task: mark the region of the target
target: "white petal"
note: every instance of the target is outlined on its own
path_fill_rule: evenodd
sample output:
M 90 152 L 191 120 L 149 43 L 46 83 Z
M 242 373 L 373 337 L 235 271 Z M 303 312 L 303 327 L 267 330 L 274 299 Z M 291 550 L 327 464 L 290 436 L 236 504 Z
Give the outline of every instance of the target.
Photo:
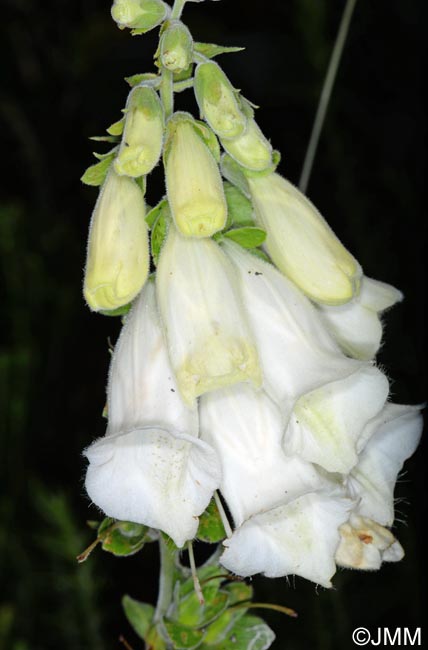
M 292 403 L 300 396 L 326 383 L 349 375 L 361 365 L 357 362 L 345 357 L 327 332 L 318 313 L 311 303 L 293 284 L 271 265 L 254 256 L 232 242 L 223 242 L 223 246 L 234 263 L 239 274 L 242 294 L 256 341 L 262 366 L 265 390 L 278 404 Z
M 216 243 L 209 239 L 183 238 L 171 224 L 167 241 L 163 247 L 157 271 L 157 291 L 159 307 L 166 330 L 171 360 L 182 395 L 188 403 L 192 404 L 197 396 L 205 392 L 250 379 L 256 383 L 261 382 L 257 353 L 246 319 L 235 282 L 233 268 L 226 256 Z
M 198 517 L 205 509 L 219 483 L 219 469 L 216 455 L 208 445 L 191 436 L 180 434 L 174 435 L 164 430 L 152 428 L 141 428 L 122 434 L 107 436 L 95 442 L 84 452 L 90 462 L 87 473 L 85 486 L 90 498 L 109 516 L 119 519 L 143 524 L 160 529 L 167 533 L 179 547 L 195 535 L 198 525 Z
M 393 404 L 387 404 L 381 413 L 367 425 L 370 431 L 376 430 L 369 440 L 360 457 L 358 464 L 353 469 L 349 477 L 348 485 L 351 495 L 355 498 L 360 498 L 358 513 L 363 516 L 372 519 L 382 525 L 391 526 L 394 520 L 394 503 L 393 494 L 396 480 L 405 460 L 413 454 L 418 444 L 422 430 L 423 422 L 419 407 Z
M 149 281 L 146 285 L 129 313 L 116 345 L 109 373 L 108 400 L 109 433 L 116 433 L 120 431 L 127 431 L 143 426 L 151 425 L 179 432 L 197 436 L 198 432 L 198 411 L 189 409 L 182 401 L 169 360 L 166 345 L 158 316 L 154 283 Z
M 331 587 L 331 579 L 336 569 L 334 556 L 340 540 L 339 528 L 348 518 L 353 502 L 346 498 L 319 493 L 307 494 L 288 504 L 251 518 L 233 533 L 232 537 L 225 542 L 227 548 L 219 560 L 227 569 L 241 576 L 249 576 L 260 572 L 269 577 L 277 577 L 295 574 L 327 587 Z
M 340 527 L 341 540 L 336 555 L 336 561 L 338 565 L 350 568 L 372 570 L 379 569 L 383 561 L 400 561 L 404 555 L 403 549 L 392 533 L 386 528 L 369 519 L 352 514 L 348 522 Z
M 403 298 L 402 294 L 392 286 L 363 276 L 360 293 L 352 301 L 340 306 L 320 306 L 319 308 L 331 332 L 336 338 L 344 351 L 357 358 L 364 359 L 370 359 L 374 357 L 380 347 L 382 336 L 382 326 L 379 313 L 391 306 Z
M 330 472 L 348 473 L 357 462 L 358 441 L 367 422 L 380 412 L 384 405 L 388 395 L 389 387 L 387 379 L 378 369 L 369 366 L 361 369 L 344 379 L 330 383 L 303 396 L 297 401 L 284 436 L 284 451 L 288 454 L 296 454 L 306 460 L 320 465 Z
M 250 385 L 240 384 L 232 387 L 204 395 L 200 401 L 200 421 L 201 437 L 216 450 L 220 458 L 222 469 L 221 491 L 226 500 L 236 526 L 242 524 L 245 519 L 254 514 L 294 499 L 302 494 L 316 489 L 325 482 L 312 465 L 298 458 L 287 457 L 282 450 L 281 443 L 283 432 L 283 419 L 280 411 L 264 391 L 255 391 Z

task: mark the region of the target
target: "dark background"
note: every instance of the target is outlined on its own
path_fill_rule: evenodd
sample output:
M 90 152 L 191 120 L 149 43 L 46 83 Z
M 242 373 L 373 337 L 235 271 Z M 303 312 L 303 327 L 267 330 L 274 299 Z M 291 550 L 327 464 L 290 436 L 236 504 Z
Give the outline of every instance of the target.
M 102 412 L 109 356 L 107 341 L 117 337 L 120 321 L 89 313 L 82 300 L 81 287 L 88 225 L 97 190 L 80 185 L 79 178 L 91 161 L 91 150 L 105 150 L 86 139 L 118 119 L 128 91 L 122 77 L 151 69 L 157 33 L 135 38 L 115 28 L 106 0 L 6 0 L 2 12 L 0 51 L 3 79 L 0 89 L 1 152 L 0 261 L 4 279 L 0 297 L 3 335 L 0 351 L 1 413 L 0 582 L 0 648 L 6 650 L 111 650 L 121 647 L 117 638 L 122 631 L 136 650 L 139 646 L 120 610 L 120 596 L 126 592 L 141 600 L 155 601 L 158 560 L 154 545 L 130 559 L 116 559 L 97 550 L 85 565 L 77 566 L 73 557 L 93 538 L 84 521 L 96 515 L 83 491 L 84 462 L 80 451 L 104 431 Z M 409 3 L 397 0 L 358 2 L 308 192 L 348 248 L 357 256 L 367 274 L 402 288 L 407 300 L 387 315 L 386 341 L 378 359 L 390 378 L 395 402 L 416 403 L 426 399 L 425 348 L 425 205 L 422 194 L 425 128 L 421 89 L 425 19 L 422 0 Z M 259 106 L 257 121 L 283 155 L 280 172 L 297 183 L 325 70 L 344 4 L 343 0 L 275 0 L 260 2 L 227 0 L 187 5 L 184 16 L 196 39 L 245 46 L 247 51 L 220 59 L 235 86 Z M 254 579 L 258 600 L 282 603 L 299 610 L 297 621 L 270 613 L 265 617 L 278 634 L 274 649 L 352 649 L 351 631 L 360 624 L 374 632 L 385 625 L 415 627 L 423 624 L 426 571 L 424 525 L 426 515 L 425 442 L 409 463 L 397 487 L 397 535 L 408 552 L 399 565 L 385 565 L 379 573 L 338 572 L 334 590 L 326 591 L 298 578 L 293 581 Z M 153 204 L 164 190 L 157 172 L 148 191 Z M 179 107 L 194 109 L 190 100 L 180 99 Z

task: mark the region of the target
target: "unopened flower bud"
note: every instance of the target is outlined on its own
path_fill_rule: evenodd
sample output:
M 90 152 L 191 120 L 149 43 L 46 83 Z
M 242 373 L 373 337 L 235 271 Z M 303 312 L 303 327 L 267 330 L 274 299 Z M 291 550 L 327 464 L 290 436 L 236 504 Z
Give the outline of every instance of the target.
M 196 131 L 192 121 L 186 117 L 169 123 L 169 131 L 165 157 L 165 171 L 168 199 L 175 224 L 183 235 L 196 237 L 209 237 L 226 226 L 227 208 L 219 168 L 211 152 Z
M 248 182 L 258 222 L 267 232 L 265 247 L 276 266 L 298 286 L 308 297 L 317 302 L 332 305 L 346 303 L 358 292 L 361 275 L 361 268 L 353 256 L 347 251 L 315 207 L 299 190 L 278 174 L 274 173 L 265 176 L 249 177 Z
M 254 119 L 249 119 L 246 131 L 240 136 L 232 140 L 221 140 L 222 144 L 225 150 L 241 165 L 252 171 L 263 171 L 269 168 L 272 164 L 272 148 L 270 143 L 265 137 L 255 121 Z
M 189 67 L 192 62 L 193 48 L 193 41 L 190 32 L 186 26 L 179 21 L 171 21 L 168 27 L 163 33 L 160 42 L 160 57 L 162 66 L 175 73 L 181 72 Z
M 102 187 L 94 209 L 90 227 L 84 285 L 84 293 L 87 303 L 94 311 L 115 309 L 130 302 L 141 289 L 147 279 L 149 267 L 148 235 L 145 219 L 145 206 L 142 192 L 135 181 L 125 176 L 120 177 L 111 169 Z
M 216 63 L 211 61 L 197 65 L 194 84 L 195 94 L 201 114 L 220 138 L 235 138 L 241 136 L 246 129 L 247 119 L 244 113 L 240 110 L 234 89 L 227 77 Z
M 162 105 L 157 94 L 152 88 L 141 86 L 133 89 L 129 95 L 127 104 L 124 131 L 118 155 L 114 163 L 114 167 L 117 174 L 130 176 L 135 178 L 150 173 L 157 163 L 160 157 L 163 141 L 164 117 Z
M 149 30 L 161 23 L 165 17 L 168 10 L 167 5 L 161 0 L 114 0 L 111 12 L 112 17 L 121 29 L 129 28 Z

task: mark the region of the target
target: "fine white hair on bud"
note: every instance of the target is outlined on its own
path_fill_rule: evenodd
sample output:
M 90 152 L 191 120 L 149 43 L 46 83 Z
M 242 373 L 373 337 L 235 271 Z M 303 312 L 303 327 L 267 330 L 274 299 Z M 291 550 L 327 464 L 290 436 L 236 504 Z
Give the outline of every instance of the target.
M 100 191 L 92 216 L 89 232 L 86 267 L 84 281 L 84 296 L 91 309 L 95 311 L 116 309 L 132 301 L 142 288 L 148 276 L 149 266 L 148 234 L 145 219 L 145 203 L 140 187 L 132 178 L 118 176 L 114 170 L 110 170 Z
M 240 382 L 250 380 L 256 384 L 261 384 L 261 373 L 255 343 L 251 334 L 240 299 L 231 263 L 217 244 L 209 239 L 184 238 L 171 223 L 166 242 L 161 251 L 156 280 L 159 307 L 166 333 L 171 361 L 181 393 L 187 403 L 193 404 L 197 396 L 209 391 Z

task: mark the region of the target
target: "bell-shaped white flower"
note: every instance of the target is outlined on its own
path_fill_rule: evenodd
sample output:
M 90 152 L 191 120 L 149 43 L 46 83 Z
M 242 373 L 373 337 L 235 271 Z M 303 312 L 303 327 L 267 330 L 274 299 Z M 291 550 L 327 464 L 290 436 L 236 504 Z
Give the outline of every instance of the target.
M 225 240 L 222 246 L 233 262 L 238 273 L 243 300 L 256 341 L 263 372 L 264 388 L 275 402 L 280 405 L 287 417 L 297 398 L 327 383 L 348 376 L 361 366 L 360 362 L 345 357 L 326 330 L 316 309 L 304 295 L 286 278 L 270 264 L 265 262 L 236 244 Z
M 367 518 L 352 514 L 349 520 L 340 527 L 340 543 L 335 556 L 336 563 L 340 566 L 350 568 L 368 570 L 374 570 L 379 569 L 383 561 L 393 562 L 401 560 L 404 556 L 403 548 L 388 529 Z
M 157 273 L 157 291 L 159 307 L 167 337 L 170 357 L 180 390 L 186 402 L 192 404 L 197 396 L 209 391 L 243 381 L 251 380 L 256 384 L 261 384 L 261 375 L 255 343 L 250 332 L 235 281 L 233 268 L 227 257 L 215 242 L 210 239 L 198 239 L 183 237 L 171 223 L 166 242 L 161 252 Z
M 326 482 L 312 465 L 297 457 L 287 457 L 281 447 L 283 432 L 283 419 L 280 410 L 263 390 L 256 391 L 251 385 L 242 383 L 225 389 L 205 394 L 200 401 L 200 424 L 201 438 L 210 444 L 216 451 L 220 459 L 222 470 L 222 481 L 220 487 L 236 526 L 240 526 L 251 515 L 271 509 L 280 503 L 293 500 L 304 493 L 317 489 Z
M 247 179 L 258 222 L 267 232 L 265 248 L 278 268 L 288 277 L 308 296 L 316 302 L 335 305 L 346 303 L 358 292 L 361 270 L 359 264 L 345 248 L 312 203 L 293 185 L 276 173 L 251 177 Z
M 234 532 L 231 538 L 224 542 L 226 549 L 220 559 L 221 564 L 231 571 L 241 576 L 249 576 L 261 572 L 267 577 L 278 577 L 290 575 L 299 575 L 325 587 L 331 587 L 331 579 L 336 570 L 335 554 L 340 541 L 339 527 L 348 519 L 353 502 L 339 493 L 312 492 L 304 495 L 287 504 L 252 517 Z
M 140 291 L 148 276 L 149 266 L 148 234 L 145 219 L 145 205 L 143 195 L 137 183 L 131 178 L 119 176 L 111 169 L 101 189 L 93 213 L 89 233 L 84 285 L 85 299 L 93 311 L 113 310 L 130 302 Z
M 385 283 L 363 276 L 360 293 L 349 302 L 343 305 L 335 306 L 318 306 L 330 330 L 346 353 L 360 359 L 372 359 L 376 354 L 380 346 L 382 337 L 382 326 L 380 314 L 387 309 L 403 299 L 403 294 L 394 287 Z
M 198 524 L 198 516 L 204 511 L 220 481 L 220 468 L 215 452 L 208 444 L 198 439 L 198 415 L 182 402 L 169 361 L 156 307 L 154 284 L 149 281 L 134 305 L 123 328 L 112 360 L 108 388 L 108 411 L 109 423 L 106 436 L 94 442 L 85 452 L 89 462 L 85 485 L 90 498 L 109 516 L 146 525 L 163 530 L 180 546 L 195 535 Z
M 381 411 L 388 397 L 389 387 L 388 381 L 381 371 L 369 365 L 360 369 L 344 379 L 329 383 L 299 398 L 295 406 L 284 437 L 284 449 L 287 454 L 296 454 L 308 461 L 316 463 L 330 472 L 348 473 L 358 462 L 359 440 L 367 423 Z
M 367 424 L 366 429 L 363 435 L 368 441 L 359 458 L 359 462 L 352 470 L 348 478 L 348 490 L 352 497 L 359 500 L 357 514 L 373 520 L 382 526 L 392 526 L 394 519 L 394 489 L 398 474 L 402 468 L 404 461 L 413 454 L 419 442 L 423 424 L 420 407 L 394 404 L 387 404 L 381 412 Z

